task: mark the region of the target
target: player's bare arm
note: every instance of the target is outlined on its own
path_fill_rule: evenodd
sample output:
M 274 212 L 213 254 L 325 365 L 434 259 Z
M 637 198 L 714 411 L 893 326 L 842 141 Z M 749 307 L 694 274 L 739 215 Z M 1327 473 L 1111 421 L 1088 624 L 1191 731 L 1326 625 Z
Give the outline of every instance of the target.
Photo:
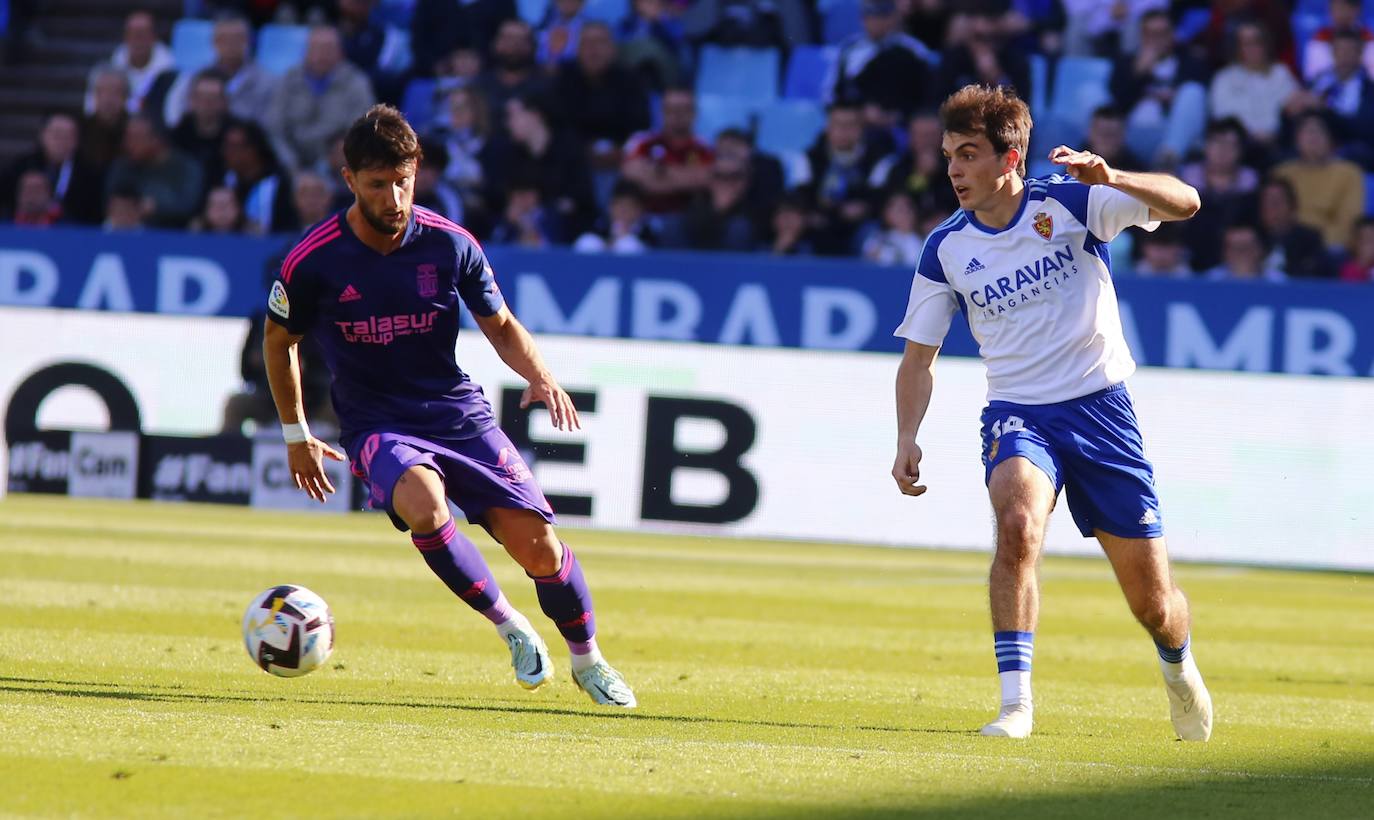
M 522 396 L 520 405 L 522 409 L 534 402 L 542 402 L 547 406 L 554 428 L 562 430 L 580 430 L 580 419 L 571 399 L 565 390 L 560 386 L 547 367 L 535 344 L 532 336 L 514 316 L 504 304 L 499 311 L 491 316 L 476 318 L 477 323 L 503 361 L 513 370 L 527 380 L 528 385 Z
M 1146 204 L 1150 209 L 1151 219 L 1162 221 L 1178 221 L 1190 218 L 1201 208 L 1200 197 L 1196 189 L 1170 174 L 1130 172 L 1112 168 L 1102 157 L 1087 151 L 1079 151 L 1060 144 L 1049 154 L 1049 160 L 1064 166 L 1070 176 L 1086 184 L 1100 184 L 1115 188 Z
M 923 454 L 915 439 L 928 407 L 933 388 L 933 370 L 939 347 L 919 344 L 907 341 L 896 379 L 896 404 L 898 427 L 897 453 L 892 474 L 902 494 L 918 496 L 926 492 L 927 486 L 915 483 L 919 480 L 919 463 Z
M 323 458 L 327 457 L 337 461 L 345 461 L 345 455 L 310 435 L 305 423 L 299 362 L 298 345 L 303 336 L 293 334 L 276 322 L 266 321 L 263 347 L 264 359 L 270 387 L 279 417 L 287 430 L 296 424 L 301 426 L 305 440 L 292 443 L 288 437 L 288 463 L 296 486 L 321 503 L 336 490 L 323 469 Z

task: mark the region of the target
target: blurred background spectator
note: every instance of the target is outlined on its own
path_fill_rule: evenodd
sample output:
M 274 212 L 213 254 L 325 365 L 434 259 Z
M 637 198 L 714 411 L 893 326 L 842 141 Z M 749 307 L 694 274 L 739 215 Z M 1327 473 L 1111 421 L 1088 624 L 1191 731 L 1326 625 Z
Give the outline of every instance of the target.
M 371 84 L 364 73 L 345 60 L 339 30 L 329 26 L 317 26 L 310 30 L 303 62 L 286 73 L 277 87 L 262 121 L 273 138 L 278 155 L 286 166 L 293 168 L 312 165 L 326 153 L 330 136 L 346 128 L 375 101 Z
M 122 151 L 110 167 L 107 188 L 111 191 L 136 191 L 139 199 L 139 214 L 141 222 L 151 227 L 184 228 L 201 202 L 203 174 L 195 160 L 171 146 L 153 118 L 139 113 L 131 118 L 125 131 Z

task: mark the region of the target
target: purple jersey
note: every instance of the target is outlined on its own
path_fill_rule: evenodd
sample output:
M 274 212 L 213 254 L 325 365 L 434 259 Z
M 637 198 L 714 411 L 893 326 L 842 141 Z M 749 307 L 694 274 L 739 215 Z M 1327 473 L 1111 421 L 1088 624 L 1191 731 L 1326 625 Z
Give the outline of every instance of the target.
M 349 227 L 343 211 L 314 226 L 285 258 L 269 295 L 268 316 L 293 334 L 309 334 L 318 341 L 333 377 L 332 396 L 344 443 L 360 433 L 377 429 L 461 439 L 476 437 L 496 424 L 482 389 L 456 363 L 455 349 L 459 326 L 460 299 L 476 316 L 493 316 L 504 303 L 482 249 L 468 231 L 432 211 L 415 206 L 400 245 L 386 256 L 365 245 Z

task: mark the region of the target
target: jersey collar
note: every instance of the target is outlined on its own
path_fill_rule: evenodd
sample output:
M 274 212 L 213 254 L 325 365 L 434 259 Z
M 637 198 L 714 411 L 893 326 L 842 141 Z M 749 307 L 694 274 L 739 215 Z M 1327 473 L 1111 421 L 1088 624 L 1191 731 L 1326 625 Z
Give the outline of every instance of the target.
M 1029 200 L 1029 186 L 1024 184 L 1026 180 L 1023 180 L 1023 189 L 1020 202 L 1016 213 L 1006 225 L 999 229 L 990 227 L 979 221 L 971 209 L 963 209 L 970 223 L 976 228 L 985 233 L 995 235 L 1006 231 L 1016 226 L 1019 222 L 1023 215 Z

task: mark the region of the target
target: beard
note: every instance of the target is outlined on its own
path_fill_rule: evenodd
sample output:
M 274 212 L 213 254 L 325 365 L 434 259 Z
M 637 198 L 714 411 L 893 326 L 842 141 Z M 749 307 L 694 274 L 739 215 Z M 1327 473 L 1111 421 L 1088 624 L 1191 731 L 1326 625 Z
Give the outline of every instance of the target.
M 403 209 L 401 215 L 391 222 L 381 213 L 372 211 L 360 198 L 357 203 L 360 213 L 369 226 L 379 233 L 386 236 L 392 236 L 404 230 L 408 222 L 410 210 L 409 204 Z

